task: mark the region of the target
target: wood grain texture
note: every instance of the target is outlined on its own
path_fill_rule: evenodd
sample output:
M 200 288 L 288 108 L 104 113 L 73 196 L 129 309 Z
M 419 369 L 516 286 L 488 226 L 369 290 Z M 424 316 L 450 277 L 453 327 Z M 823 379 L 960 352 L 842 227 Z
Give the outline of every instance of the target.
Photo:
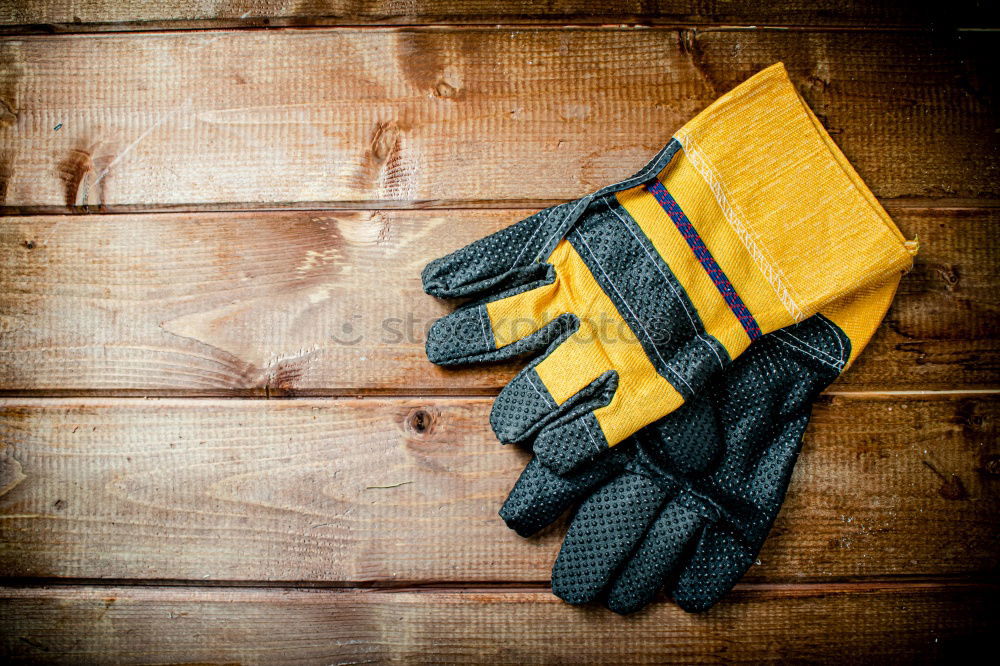
M 728 24 L 751 25 L 804 25 L 877 27 L 902 26 L 912 27 L 977 26 L 997 24 L 995 12 L 984 2 L 968 0 L 943 5 L 936 3 L 909 3 L 898 0 L 839 2 L 832 0 L 786 0 L 764 3 L 747 0 L 670 0 L 613 2 L 609 0 L 561 0 L 541 3 L 528 0 L 422 0 L 416 3 L 399 0 L 183 0 L 23 0 L 0 7 L 0 25 L 13 28 L 61 31 L 148 29 L 183 27 L 305 26 L 351 24 L 493 23 L 501 22 L 598 24 L 639 22 L 696 25 Z
M 783 59 L 800 90 L 876 194 L 885 198 L 996 198 L 1000 191 L 1000 150 L 994 76 L 984 57 L 992 33 L 965 33 L 959 42 L 933 34 L 722 30 L 703 33 L 662 29 L 489 29 L 414 29 L 205 32 L 9 38 L 0 42 L 0 188 L 7 211 L 124 210 L 166 206 L 267 207 L 379 202 L 395 204 L 571 199 L 633 173 L 684 123 L 713 100 L 767 65 Z
M 525 452 L 497 444 L 488 427 L 489 399 L 242 400 L 45 400 L 0 401 L 0 439 L 7 448 L 0 460 L 12 482 L 0 499 L 0 576 L 18 577 L 271 581 L 390 585 L 503 581 L 544 583 L 565 528 L 560 525 L 531 540 L 520 539 L 503 525 L 496 512 L 527 459 Z M 869 577 L 986 574 L 997 571 L 1000 487 L 996 397 L 917 399 L 907 397 L 878 399 L 826 398 L 817 407 L 786 503 L 748 581 L 829 581 Z
M 7 393 L 144 395 L 189 393 L 227 395 L 320 395 L 380 392 L 493 393 L 509 380 L 518 363 L 444 371 L 426 361 L 423 336 L 430 323 L 454 307 L 422 293 L 418 273 L 427 262 L 533 212 L 529 210 L 425 211 L 218 213 L 9 218 L 0 228 L 0 390 Z M 853 369 L 833 386 L 835 391 L 970 389 L 1000 387 L 998 248 L 999 209 L 900 209 L 893 212 L 905 234 L 922 240 L 915 269 L 905 277 L 894 306 L 880 332 Z
M 20 662 L 151 663 L 383 663 L 393 661 L 428 663 L 842 663 L 846 655 L 851 663 L 930 663 L 978 661 L 990 649 L 997 626 L 997 591 L 995 587 L 876 584 L 827 588 L 823 586 L 740 590 L 704 615 L 690 615 L 665 602 L 625 619 L 595 608 L 575 609 L 542 592 L 396 592 L 108 587 L 0 589 L 0 622 L 7 628 L 0 637 L 3 652 Z
M 1000 12 L 980 0 L 952 3 L 710 0 L 650 1 L 403 0 L 24 0 L 0 5 L 0 216 L 0 245 L 0 653 L 8 663 L 320 663 L 967 662 L 981 661 L 1000 627 L 997 576 L 1000 571 L 1000 335 L 997 230 L 1000 219 L 1000 146 L 995 34 Z M 778 59 L 906 234 L 920 238 L 922 250 L 876 338 L 856 366 L 819 401 L 783 509 L 755 567 L 726 599 L 705 615 L 691 616 L 664 601 L 631 618 L 566 606 L 548 593 L 548 576 L 568 519 L 526 541 L 506 529 L 495 513 L 528 455 L 497 444 L 488 427 L 489 398 L 514 372 L 514 365 L 444 372 L 426 362 L 422 347 L 425 326 L 454 306 L 422 295 L 417 275 L 427 261 L 552 203 L 586 193 L 634 171 L 684 122 L 726 90 Z

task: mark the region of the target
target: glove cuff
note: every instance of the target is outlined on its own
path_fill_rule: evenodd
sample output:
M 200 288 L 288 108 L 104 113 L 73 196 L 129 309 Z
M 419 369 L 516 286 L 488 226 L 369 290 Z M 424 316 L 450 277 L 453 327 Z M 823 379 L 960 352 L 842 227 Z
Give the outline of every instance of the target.
M 709 106 L 677 132 L 671 144 L 678 147 L 655 177 L 615 195 L 652 243 L 690 299 L 706 330 L 734 359 L 759 335 L 802 321 L 827 305 L 866 287 L 898 278 L 912 263 L 916 243 L 908 243 L 796 91 L 780 62 L 756 75 Z
M 789 316 L 797 322 L 815 313 L 820 306 L 894 273 L 900 274 L 911 266 L 916 244 L 909 244 L 794 87 L 781 62 L 763 70 L 714 102 L 674 134 L 686 158 L 707 186 L 726 221 Z

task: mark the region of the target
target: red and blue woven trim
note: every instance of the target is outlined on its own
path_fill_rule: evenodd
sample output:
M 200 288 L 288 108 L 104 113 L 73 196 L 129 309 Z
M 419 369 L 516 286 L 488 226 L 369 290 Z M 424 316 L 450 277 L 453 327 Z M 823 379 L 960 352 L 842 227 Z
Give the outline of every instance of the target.
M 760 327 L 737 293 L 733 285 L 710 253 L 703 240 L 679 205 L 657 178 L 644 186 L 654 197 L 674 223 L 730 308 L 752 341 L 762 336 Z

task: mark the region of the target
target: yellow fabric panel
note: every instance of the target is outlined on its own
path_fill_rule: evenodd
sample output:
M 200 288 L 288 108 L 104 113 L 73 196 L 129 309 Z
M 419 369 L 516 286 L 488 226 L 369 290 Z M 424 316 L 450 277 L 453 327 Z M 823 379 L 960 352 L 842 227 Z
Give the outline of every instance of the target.
M 865 285 L 910 268 L 914 251 L 852 168 L 794 88 L 781 62 L 760 72 L 713 103 L 674 134 L 689 161 L 705 181 L 727 221 L 787 312 L 799 322 L 822 306 Z
M 708 274 L 660 204 L 642 185 L 617 193 L 617 199 L 650 240 L 688 296 L 696 311 L 693 315 L 699 319 L 707 334 L 715 338 L 725 347 L 732 359 L 746 348 L 750 340 Z M 669 298 L 671 294 L 664 294 L 664 298 Z
M 486 305 L 489 320 L 489 325 L 493 332 L 497 349 L 513 343 L 535 332 L 560 315 L 570 311 L 571 304 L 558 294 L 557 283 L 545 285 L 529 291 L 492 302 Z
M 535 368 L 537 373 L 557 404 L 563 404 L 609 369 L 612 369 L 609 359 L 603 355 L 600 345 L 591 343 L 593 332 L 589 324 L 581 323 L 581 329 L 558 346 Z
M 727 221 L 706 182 L 694 168 L 685 154 L 679 153 L 659 177 L 661 181 L 677 202 L 736 291 L 764 333 L 790 325 L 795 322 L 787 311 L 775 298 L 774 291 L 749 254 L 738 236 Z M 671 222 L 676 234 L 681 234 Z M 688 248 L 689 253 L 694 257 L 693 251 Z M 729 308 L 723 299 L 723 307 Z M 733 314 L 736 325 L 740 324 Z
M 596 331 L 594 327 L 620 324 L 629 335 L 619 336 L 615 330 L 615 337 L 629 338 L 616 344 L 622 349 L 615 357 L 631 354 L 640 356 L 649 363 L 642 348 L 579 256 L 567 240 L 561 240 L 549 260 L 556 269 L 556 280 L 551 284 L 489 303 L 486 307 L 498 348 L 512 343 L 538 330 L 561 314 L 572 313 L 580 319 L 580 330 L 549 355 L 536 369 L 557 404 L 561 404 L 606 371 L 615 367 L 613 359 L 603 352 L 609 335 Z
M 674 387 L 655 371 L 652 365 L 646 367 L 636 358 L 626 360 L 627 367 L 619 367 L 619 382 L 617 391 L 608 405 L 595 410 L 594 414 L 610 446 L 618 443 L 633 433 L 679 408 L 684 403 L 684 399 Z M 628 362 L 635 360 L 634 365 Z M 643 354 L 642 358 L 649 362 Z
M 563 403 L 607 370 L 614 369 L 618 374 L 617 390 L 610 404 L 593 412 L 609 445 L 613 446 L 647 424 L 653 422 L 683 404 L 683 398 L 669 382 L 659 374 L 626 322 L 621 318 L 613 303 L 593 277 L 583 260 L 568 242 L 562 241 L 551 258 L 558 275 L 572 275 L 574 308 L 581 320 L 580 329 L 536 366 L 536 371 L 558 404 Z
M 868 286 L 830 304 L 821 310 L 822 314 L 834 322 L 847 336 L 851 341 L 851 353 L 844 371 L 853 363 L 871 339 L 885 315 L 894 297 L 901 277 L 896 274 L 880 284 Z
M 641 345 L 569 241 L 562 240 L 550 257 L 557 274 L 556 283 L 487 304 L 487 311 L 499 346 L 512 342 L 543 326 L 560 314 L 570 312 L 580 317 L 580 328 L 536 366 L 536 372 L 557 404 L 562 404 L 609 369 L 619 374 L 617 391 L 610 406 L 594 411 L 608 444 L 614 445 L 635 431 L 681 405 L 683 399 L 673 386 L 657 372 Z M 512 337 L 515 328 L 519 336 Z
M 556 269 L 557 280 L 554 300 L 580 319 L 579 329 L 536 367 L 537 373 L 557 404 L 562 404 L 606 371 L 615 368 L 615 361 L 605 351 L 608 334 L 597 329 L 612 317 L 622 322 L 613 304 L 600 287 L 579 255 L 568 241 L 563 240 L 557 246 L 550 259 Z M 632 336 L 627 342 L 618 344 L 627 346 L 626 353 L 646 357 L 643 348 Z

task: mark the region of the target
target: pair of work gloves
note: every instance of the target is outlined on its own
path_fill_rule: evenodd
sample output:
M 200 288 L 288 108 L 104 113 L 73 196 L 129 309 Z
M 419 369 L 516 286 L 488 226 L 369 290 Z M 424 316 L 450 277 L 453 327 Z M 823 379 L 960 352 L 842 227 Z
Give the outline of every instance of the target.
M 534 454 L 499 513 L 522 536 L 535 534 L 573 506 L 576 510 L 551 575 L 554 594 L 573 604 L 599 601 L 620 614 L 636 611 L 665 589 L 685 611 L 705 610 L 731 589 L 754 561 L 777 514 L 817 395 L 851 364 L 874 333 L 915 253 L 796 91 L 780 63 L 755 75 L 694 117 L 637 175 L 572 202 L 554 206 L 427 265 L 422 275 L 425 291 L 437 297 L 474 299 L 435 323 L 428 334 L 427 355 L 436 364 L 453 365 L 529 357 L 531 362 L 498 394 L 489 420 L 500 441 L 528 445 Z

